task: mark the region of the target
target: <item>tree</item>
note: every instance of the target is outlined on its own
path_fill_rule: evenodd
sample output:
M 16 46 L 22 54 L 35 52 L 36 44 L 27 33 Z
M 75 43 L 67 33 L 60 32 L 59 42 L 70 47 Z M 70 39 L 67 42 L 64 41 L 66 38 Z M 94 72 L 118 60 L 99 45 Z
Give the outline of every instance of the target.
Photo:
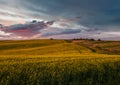
M 98 39 L 98 41 L 101 41 L 101 39 Z
M 53 38 L 50 38 L 50 40 L 53 40 Z

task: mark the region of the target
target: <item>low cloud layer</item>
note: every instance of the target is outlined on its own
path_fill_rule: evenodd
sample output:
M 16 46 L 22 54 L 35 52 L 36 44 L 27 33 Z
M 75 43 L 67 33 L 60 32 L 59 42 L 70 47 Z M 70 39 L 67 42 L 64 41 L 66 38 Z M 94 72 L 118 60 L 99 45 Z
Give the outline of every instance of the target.
M 1 34 L 0 32 L 1 37 L 6 38 L 6 35 L 9 36 L 13 37 L 14 36 L 18 37 L 18 39 L 21 38 L 21 39 L 23 38 L 24 39 L 29 38 L 27 39 L 38 38 L 44 38 L 54 36 L 54 38 L 57 34 L 57 36 L 62 35 L 78 34 L 79 34 L 85 31 L 86 32 L 97 31 L 99 31 L 92 28 L 89 28 L 81 25 L 75 24 L 74 21 L 76 21 L 76 18 L 72 18 L 74 19 L 62 19 L 50 21 L 40 21 L 34 20 L 30 22 L 26 22 L 25 24 L 18 24 L 7 26 L 2 25 L 1 23 L 0 28 Z
M 34 20 L 30 22 L 27 22 L 23 24 L 18 24 L 7 26 L 3 26 L 5 25 L 0 24 L 0 38 L 1 40 L 10 39 L 33 39 L 48 38 L 65 39 L 82 38 L 93 38 L 98 39 L 111 40 L 111 39 L 114 40 L 119 39 L 120 35 L 119 36 L 120 32 L 113 32 L 109 31 L 109 32 L 104 31 L 103 33 L 103 31 L 96 28 L 90 28 L 82 25 L 76 24 L 74 24 L 74 19 L 70 20 L 72 19 L 59 19 L 61 20 L 45 21 L 38 21 Z
M 66 34 L 66 35 L 79 33 L 82 31 L 79 29 L 64 29 L 54 28 L 50 28 L 52 29 L 42 31 L 42 35 L 43 37 L 52 36 L 61 35 Z
M 29 22 L 24 24 L 17 24 L 9 26 L 2 26 L 1 24 L 1 29 L 0 30 L 3 32 L 5 33 L 3 34 L 7 33 L 5 34 L 9 33 L 13 34 L 17 36 L 26 37 L 31 37 L 35 35 L 40 33 L 40 30 L 48 28 L 48 27 L 54 23 L 54 21 L 50 21 L 46 22 L 42 21 L 39 22 L 35 20 L 31 21 L 33 22 Z

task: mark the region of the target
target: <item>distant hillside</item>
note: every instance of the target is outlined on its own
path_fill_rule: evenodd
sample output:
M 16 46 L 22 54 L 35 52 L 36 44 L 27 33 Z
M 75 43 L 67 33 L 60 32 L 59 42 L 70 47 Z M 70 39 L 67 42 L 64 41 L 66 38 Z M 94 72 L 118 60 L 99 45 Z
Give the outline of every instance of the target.
M 63 40 L 22 40 L 18 41 L 0 41 L 0 53 L 1 51 L 0 55 L 52 55 L 50 54 L 56 55 L 60 54 L 60 55 L 64 54 L 62 55 L 68 54 L 66 55 L 70 54 L 68 55 L 75 54 L 73 55 L 82 54 L 91 54 L 95 53 L 96 55 L 96 53 L 105 54 L 120 54 L 120 42 L 116 41 L 102 41 L 86 40 L 75 40 L 71 41 Z
M 58 54 L 71 54 L 69 55 L 74 54 L 89 53 L 91 53 L 91 51 L 87 48 L 83 46 L 80 46 L 76 44 L 68 42 L 64 40 L 24 40 L 22 41 L 1 41 L 0 44 L 0 52 L 1 52 L 0 54 L 3 55 L 43 55 Z
M 77 44 L 81 46 L 83 46 L 89 49 L 93 52 L 103 54 L 120 54 L 120 41 L 103 41 L 89 40 L 73 40 L 72 42 Z

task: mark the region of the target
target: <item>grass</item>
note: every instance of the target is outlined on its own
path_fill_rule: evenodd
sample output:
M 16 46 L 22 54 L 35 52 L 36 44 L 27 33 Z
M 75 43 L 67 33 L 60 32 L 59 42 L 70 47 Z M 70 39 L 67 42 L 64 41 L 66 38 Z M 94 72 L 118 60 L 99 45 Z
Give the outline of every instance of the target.
M 7 41 L 3 43 L 2 41 L 0 44 L 1 55 L 25 55 L 25 54 L 28 55 L 45 55 L 52 54 L 50 55 L 57 54 L 67 54 L 72 53 L 76 54 L 85 53 L 90 53 L 90 50 L 83 46 L 79 46 L 73 43 L 69 43 L 63 40 L 30 40 L 26 41 Z
M 98 54 L 97 52 L 94 52 L 90 49 L 79 42 L 80 43 L 65 42 L 67 41 L 61 40 L 27 40 L 25 41 L 1 41 L 0 44 L 0 85 L 120 85 L 120 55 L 119 55 Z
M 120 41 L 99 41 L 85 40 L 73 40 L 72 42 L 77 44 L 81 46 L 83 46 L 89 49 L 93 52 L 101 54 L 105 54 L 116 55 L 116 54 L 120 55 Z

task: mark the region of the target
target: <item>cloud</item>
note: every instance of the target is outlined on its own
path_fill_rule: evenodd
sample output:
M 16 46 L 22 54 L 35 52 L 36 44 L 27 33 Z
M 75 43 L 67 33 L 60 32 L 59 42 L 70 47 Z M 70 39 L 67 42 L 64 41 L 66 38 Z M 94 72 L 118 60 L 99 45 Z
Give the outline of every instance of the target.
M 73 23 L 76 22 L 76 19 L 77 18 L 78 21 L 78 19 L 80 17 L 75 17 L 75 18 L 67 19 L 68 18 L 63 19 L 55 20 L 55 23 L 48 28 L 50 29 L 47 29 L 41 30 L 41 36 L 45 37 L 48 36 L 49 37 L 50 36 L 63 35 L 78 34 L 79 34 L 83 32 L 91 32 L 95 31 L 93 32 L 97 31 L 95 32 L 100 31 L 96 28 L 90 28 L 79 24 Z
M 82 31 L 79 29 L 65 29 L 53 28 L 49 29 L 51 30 L 46 30 L 42 31 L 41 35 L 44 37 L 49 36 L 61 35 L 66 34 L 66 35 L 79 33 Z
M 0 36 L 10 36 L 12 34 L 10 33 L 5 33 L 4 31 L 0 31 Z
M 14 19 L 14 24 L 17 20 L 18 23 L 22 21 L 25 22 L 26 20 L 35 19 L 50 20 L 54 20 L 64 18 L 64 19 L 67 18 L 76 17 L 76 19 L 80 19 L 78 23 L 91 28 L 96 26 L 98 28 L 103 30 L 107 28 L 102 28 L 103 26 L 105 27 L 113 25 L 117 26 L 116 25 L 120 27 L 120 22 L 119 18 L 120 12 L 120 5 L 119 7 L 120 1 L 118 0 L 91 0 L 93 1 L 87 0 L 52 0 L 53 1 L 45 0 L 0 0 L 0 19 L 5 20 L 9 21 L 9 20 L 13 21 Z M 106 30 L 112 30 L 112 28 L 110 28 Z M 4 9 L 4 10 L 2 9 L 3 7 Z M 79 16 L 77 17 L 75 16 Z M 2 22 L 1 20 L 0 21 Z
M 11 37 L 15 36 L 19 38 L 19 37 L 24 38 L 36 38 L 47 37 L 59 35 L 67 35 L 80 33 L 85 31 L 88 32 L 93 31 L 94 29 L 83 26 L 84 25 L 75 24 L 74 21 L 76 21 L 76 17 L 72 19 L 62 19 L 50 21 L 42 21 L 32 20 L 31 22 L 27 22 L 24 24 L 18 24 L 7 26 L 3 26 L 2 24 L 0 30 L 6 34 L 8 34 L 6 33 L 12 34 L 8 36 L 13 36 Z
M 12 35 L 8 35 L 14 37 L 14 36 L 18 37 L 17 36 L 24 38 L 27 37 L 31 38 L 30 37 L 34 38 L 44 36 L 60 36 L 57 38 L 62 38 L 64 37 L 71 38 L 71 36 L 76 37 L 95 37 L 96 39 L 96 35 L 102 36 L 103 33 L 105 32 L 109 32 L 114 31 L 112 32 L 120 31 L 120 5 L 120 0 L 50 0 L 52 1 L 46 0 L 0 0 L 0 23 L 5 25 L 4 28 L 0 28 L 1 31 L 5 33 L 12 33 Z M 39 23 L 35 21 L 30 23 L 24 23 L 34 19 L 40 21 Z M 119 37 L 119 35 L 113 35 L 111 36 Z M 104 35 L 104 36 L 108 36 L 108 34 Z M 49 21 L 51 22 L 46 22 Z
M 77 15 L 83 16 L 83 18 L 81 22 L 85 24 L 89 24 L 93 25 L 96 24 L 101 25 L 105 23 L 109 23 L 108 24 L 114 19 L 118 17 L 120 12 L 119 13 L 120 8 L 119 3 L 120 5 L 120 1 L 118 0 L 91 0 L 93 1 L 87 0 L 73 0 L 75 1 L 71 0 L 53 0 L 49 2 L 49 0 L 29 0 L 29 3 L 28 0 L 25 0 L 25 4 L 24 7 L 30 9 L 34 12 L 37 11 L 41 13 L 41 12 L 45 14 L 49 14 L 52 17 L 60 16 L 64 17 L 68 17 L 79 16 Z
M 115 19 L 118 19 L 120 14 L 120 5 L 119 7 L 120 1 L 118 0 L 91 0 L 93 1 L 87 0 L 53 0 L 52 1 L 46 0 L 12 0 L 0 0 L 0 8 L 5 8 L 3 9 L 9 12 L 3 12 L 10 15 L 9 17 L 18 17 L 23 19 L 25 18 L 27 19 L 31 18 L 44 19 L 48 19 L 48 20 L 52 19 L 56 19 L 60 17 L 68 18 L 77 16 L 81 16 L 80 24 L 87 25 L 87 26 L 100 25 L 108 25 L 115 24 L 118 21 Z M 119 20 L 117 24 L 118 26 L 119 24 Z M 115 20 L 116 22 L 112 22 Z
M 97 38 L 108 40 L 112 39 L 114 40 L 119 39 L 120 35 L 119 36 L 119 31 L 117 32 L 110 32 L 98 30 L 97 28 L 90 28 L 82 25 L 76 24 L 72 22 L 68 22 L 67 20 L 67 22 L 62 20 L 63 21 L 58 20 L 57 22 L 57 20 L 49 21 L 39 21 L 33 20 L 33 21 L 25 23 L 26 24 L 17 24 L 9 26 L 3 26 L 1 23 L 0 28 L 0 39 L 28 39 L 45 38 L 51 38 L 49 37 L 56 38 L 64 39 L 79 38 L 92 38 L 99 39 Z
M 41 21 L 37 21 L 33 20 L 33 21 L 28 23 L 22 24 L 17 24 L 9 26 L 2 27 L 1 30 L 2 32 L 9 33 L 19 36 L 26 37 L 30 37 L 40 33 L 40 30 L 45 29 L 54 23 L 54 21 L 46 21 L 48 22 Z

